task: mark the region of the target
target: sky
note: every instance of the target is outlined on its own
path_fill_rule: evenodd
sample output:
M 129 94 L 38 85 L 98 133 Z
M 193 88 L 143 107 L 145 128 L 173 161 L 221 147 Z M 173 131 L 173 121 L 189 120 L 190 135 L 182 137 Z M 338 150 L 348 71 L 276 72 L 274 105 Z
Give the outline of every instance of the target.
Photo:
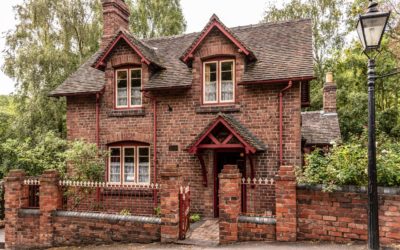
M 196 32 L 202 29 L 215 12 L 221 20 L 226 26 L 230 27 L 254 24 L 258 23 L 262 19 L 267 3 L 266 5 L 267 0 L 181 0 L 181 4 L 185 18 L 187 22 L 187 28 L 186 33 Z M 0 14 L 1 18 L 0 27 L 0 52 L 3 52 L 5 48 L 5 41 L 4 37 L 6 32 L 13 29 L 16 25 L 15 14 L 12 7 L 22 2 L 22 0 L 2 0 L 0 4 Z M 12 93 L 15 89 L 15 82 L 0 71 L 0 95 L 6 95 Z M 0 54 L 0 65 L 4 63 L 3 53 Z

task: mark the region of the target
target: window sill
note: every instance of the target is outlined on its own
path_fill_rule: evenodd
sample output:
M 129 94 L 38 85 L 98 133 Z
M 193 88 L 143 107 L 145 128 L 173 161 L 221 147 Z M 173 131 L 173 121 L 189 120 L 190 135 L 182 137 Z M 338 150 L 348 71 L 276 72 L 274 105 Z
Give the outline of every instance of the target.
M 130 117 L 141 116 L 145 116 L 145 112 L 144 108 L 139 108 L 137 109 L 116 110 L 112 110 L 108 112 L 108 116 L 111 117 Z
M 196 113 L 200 114 L 205 113 L 214 113 L 225 112 L 227 113 L 240 112 L 241 108 L 241 105 L 237 104 L 231 104 L 227 105 L 221 105 L 217 106 L 209 105 L 197 106 L 195 109 Z

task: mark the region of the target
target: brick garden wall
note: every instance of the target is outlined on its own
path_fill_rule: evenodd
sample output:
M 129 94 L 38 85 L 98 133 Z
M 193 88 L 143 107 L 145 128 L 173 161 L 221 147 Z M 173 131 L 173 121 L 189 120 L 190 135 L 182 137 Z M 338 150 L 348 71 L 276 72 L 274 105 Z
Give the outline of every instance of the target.
M 323 240 L 344 243 L 352 241 L 367 241 L 367 197 L 366 190 L 362 188 L 347 187 L 343 187 L 342 191 L 338 191 L 330 193 L 321 191 L 321 187 L 316 187 L 298 186 L 297 194 L 298 227 L 297 240 Z M 379 212 L 380 230 L 380 240 L 382 245 L 400 244 L 400 189 L 392 188 L 380 189 L 380 208 Z
M 148 218 L 149 222 L 141 221 L 137 218 L 131 219 L 134 217 L 128 216 L 105 215 L 85 213 L 71 212 L 58 212 L 54 218 L 53 222 L 54 234 L 53 246 L 62 246 L 83 245 L 100 243 L 104 244 L 116 242 L 126 242 L 130 243 L 134 242 L 143 243 L 148 243 L 160 241 L 160 227 L 161 221 L 156 218 Z
M 238 220 L 238 240 L 241 241 L 274 241 L 276 238 L 276 229 L 275 220 L 271 218 L 261 218 L 247 217 L 241 216 Z

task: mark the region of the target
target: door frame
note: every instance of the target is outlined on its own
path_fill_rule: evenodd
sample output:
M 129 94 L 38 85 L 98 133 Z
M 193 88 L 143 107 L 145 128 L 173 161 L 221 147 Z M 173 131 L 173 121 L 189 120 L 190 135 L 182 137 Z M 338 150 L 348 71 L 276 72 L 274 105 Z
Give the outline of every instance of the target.
M 213 190 L 214 188 L 213 195 L 213 210 L 214 218 L 218 218 L 219 216 L 219 203 L 218 198 L 219 186 L 217 185 L 218 179 L 218 154 L 221 153 L 242 153 L 244 154 L 243 159 L 244 157 L 244 174 L 246 175 L 246 164 L 247 156 L 244 149 L 237 148 L 239 149 L 217 149 L 213 150 Z M 243 176 L 244 177 L 246 178 L 246 176 Z

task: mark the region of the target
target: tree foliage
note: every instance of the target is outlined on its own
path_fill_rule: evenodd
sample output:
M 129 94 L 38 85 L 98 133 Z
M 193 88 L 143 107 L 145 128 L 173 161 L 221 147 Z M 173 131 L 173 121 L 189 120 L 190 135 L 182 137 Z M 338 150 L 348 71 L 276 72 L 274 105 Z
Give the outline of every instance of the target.
M 315 74 L 317 78 L 312 84 L 312 90 L 311 94 L 312 100 L 311 106 L 315 109 L 319 109 L 322 104 L 322 89 L 325 73 L 330 69 L 331 61 L 334 61 L 335 52 L 343 48 L 345 31 L 341 25 L 344 17 L 344 10 L 347 5 L 345 0 L 291 0 L 279 8 L 276 1 L 270 1 L 264 16 L 263 22 L 269 22 L 284 21 L 300 19 L 311 19 L 312 23 L 313 39 L 313 50 Z
M 143 38 L 148 38 L 181 34 L 186 30 L 186 22 L 183 15 L 179 0 L 134 0 L 131 4 L 131 29 L 133 33 Z

